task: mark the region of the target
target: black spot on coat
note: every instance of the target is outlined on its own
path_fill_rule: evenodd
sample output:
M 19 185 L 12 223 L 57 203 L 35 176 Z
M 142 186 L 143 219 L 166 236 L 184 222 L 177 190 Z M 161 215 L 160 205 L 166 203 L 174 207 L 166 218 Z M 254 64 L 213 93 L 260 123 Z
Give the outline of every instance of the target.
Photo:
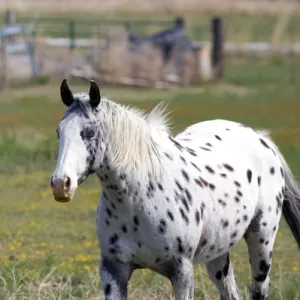
M 251 183 L 252 177 L 252 171 L 248 169 L 247 172 L 247 178 L 249 183 Z

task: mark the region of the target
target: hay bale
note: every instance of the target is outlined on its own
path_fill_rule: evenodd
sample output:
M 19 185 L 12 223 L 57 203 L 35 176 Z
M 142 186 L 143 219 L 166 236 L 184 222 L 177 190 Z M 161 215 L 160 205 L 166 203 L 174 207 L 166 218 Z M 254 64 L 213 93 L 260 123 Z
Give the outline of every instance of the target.
M 195 77 L 199 77 L 197 75 L 197 65 L 196 58 L 192 49 L 191 50 L 187 50 L 182 53 L 183 57 L 183 68 L 181 76 L 181 84 L 186 85 L 188 85 L 194 82 L 195 81 Z
M 106 45 L 102 49 L 100 56 L 100 65 L 99 69 L 102 76 L 105 81 L 109 82 L 120 83 L 122 78 L 128 76 L 129 72 L 128 59 L 128 44 L 127 33 L 124 31 L 114 32 L 109 34 L 106 41 Z
M 169 60 L 165 62 L 160 48 L 156 47 L 149 41 L 144 41 L 139 44 L 132 45 L 128 39 L 128 33 L 124 31 L 110 32 L 106 40 L 105 44 L 101 46 L 99 69 L 102 80 L 115 83 L 132 82 L 134 84 L 155 87 L 160 82 L 164 80 L 175 83 L 179 83 L 184 85 L 195 84 L 203 81 L 212 79 L 214 74 L 211 59 L 211 45 L 207 44 L 200 47 L 196 47 L 182 43 L 177 43 L 172 49 Z
M 161 72 L 163 64 L 162 56 L 160 50 L 155 47 L 149 42 L 145 42 L 140 45 L 131 51 L 130 56 L 130 63 L 129 61 L 131 72 L 131 77 L 138 79 L 143 79 L 148 81 L 150 86 L 155 86 L 155 83 L 161 79 Z

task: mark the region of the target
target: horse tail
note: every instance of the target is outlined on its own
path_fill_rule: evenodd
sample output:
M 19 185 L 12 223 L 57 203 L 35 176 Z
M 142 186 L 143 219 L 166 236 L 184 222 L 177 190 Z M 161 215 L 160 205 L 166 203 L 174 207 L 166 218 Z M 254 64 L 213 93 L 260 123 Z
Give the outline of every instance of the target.
M 283 174 L 285 181 L 285 188 L 283 206 L 282 208 L 283 214 L 300 249 L 300 190 L 295 178 L 286 161 L 276 145 L 272 141 L 269 137 L 267 142 L 269 142 L 281 161 L 283 168 Z M 266 132 L 261 132 L 266 139 Z
M 286 163 L 283 164 L 284 168 L 284 172 L 286 185 L 285 196 L 283 204 L 283 214 L 294 236 L 294 237 L 298 244 L 300 249 L 300 191 L 295 179 L 291 171 Z

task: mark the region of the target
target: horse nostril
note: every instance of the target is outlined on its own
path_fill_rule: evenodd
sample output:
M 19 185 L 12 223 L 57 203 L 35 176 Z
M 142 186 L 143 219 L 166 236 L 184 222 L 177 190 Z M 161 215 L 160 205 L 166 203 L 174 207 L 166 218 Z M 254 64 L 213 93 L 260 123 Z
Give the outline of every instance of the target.
M 51 188 L 55 187 L 54 186 L 53 180 L 53 176 L 51 176 L 50 183 Z
M 65 188 L 69 189 L 71 185 L 71 181 L 70 177 L 66 176 L 68 177 L 65 177 Z

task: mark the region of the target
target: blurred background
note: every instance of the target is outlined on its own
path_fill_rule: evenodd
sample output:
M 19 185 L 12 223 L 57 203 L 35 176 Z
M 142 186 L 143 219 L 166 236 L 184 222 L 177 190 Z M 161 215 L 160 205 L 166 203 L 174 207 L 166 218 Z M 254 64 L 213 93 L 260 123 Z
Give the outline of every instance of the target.
M 66 77 L 73 91 L 88 91 L 90 78 L 100 82 L 101 94 L 114 101 L 131 105 L 149 111 L 160 101 L 169 101 L 173 135 L 192 123 L 216 118 L 237 121 L 256 128 L 264 128 L 271 131 L 273 140 L 277 143 L 299 181 L 300 177 L 300 1 L 250 0 L 118 0 L 111 1 L 95 0 L 22 0 L 0 1 L 0 272 L 0 299 L 104 299 L 98 274 L 100 253 L 95 230 L 96 211 L 100 193 L 100 187 L 95 177 L 91 177 L 79 188 L 73 201 L 67 204 L 55 203 L 48 185 L 50 176 L 55 168 L 58 146 L 55 129 L 65 111 L 59 95 L 59 84 Z M 300 253 L 283 219 L 277 238 L 273 254 L 270 299 L 300 300 Z M 129 288 L 129 299 L 172 299 L 171 285 L 165 278 L 145 270 L 134 273 Z M 248 256 L 244 241 L 232 250 L 234 268 L 243 299 L 247 297 L 247 285 L 250 279 Z M 196 266 L 195 299 L 219 299 L 216 290 L 202 266 Z

